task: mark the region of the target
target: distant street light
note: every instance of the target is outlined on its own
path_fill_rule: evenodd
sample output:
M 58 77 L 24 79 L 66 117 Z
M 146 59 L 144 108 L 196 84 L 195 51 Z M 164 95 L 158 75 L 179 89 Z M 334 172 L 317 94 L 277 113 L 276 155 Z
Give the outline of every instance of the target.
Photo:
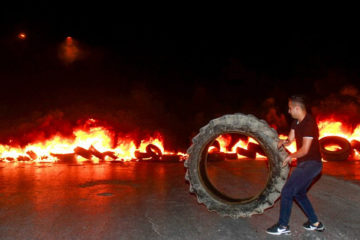
M 26 38 L 27 37 L 25 33 L 22 32 L 18 34 L 18 38 L 22 40 L 25 40 Z

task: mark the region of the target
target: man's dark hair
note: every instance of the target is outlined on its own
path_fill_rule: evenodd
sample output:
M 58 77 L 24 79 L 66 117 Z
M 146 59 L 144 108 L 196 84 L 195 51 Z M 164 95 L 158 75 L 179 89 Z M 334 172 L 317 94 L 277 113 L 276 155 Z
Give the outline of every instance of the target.
M 294 103 L 299 105 L 303 110 L 306 110 L 307 102 L 306 96 L 305 95 L 297 94 L 295 95 L 291 95 L 293 96 L 289 97 L 289 100 Z

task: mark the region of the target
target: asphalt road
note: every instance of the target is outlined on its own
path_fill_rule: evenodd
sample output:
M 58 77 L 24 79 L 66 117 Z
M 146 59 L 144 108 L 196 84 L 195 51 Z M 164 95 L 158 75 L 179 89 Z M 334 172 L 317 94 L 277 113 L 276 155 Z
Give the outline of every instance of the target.
M 13 239 L 137 239 L 252 239 L 360 239 L 360 204 L 359 166 L 358 162 L 350 161 L 341 163 L 324 163 L 324 175 L 309 189 L 309 196 L 319 217 L 326 227 L 325 232 L 308 232 L 301 227 L 306 218 L 298 206 L 294 204 L 290 225 L 292 232 L 291 236 L 276 237 L 265 234 L 265 229 L 276 222 L 279 214 L 279 201 L 262 215 L 255 215 L 250 218 L 232 219 L 228 217 L 221 217 L 216 213 L 207 211 L 205 206 L 197 203 L 195 196 L 188 192 L 189 185 L 184 180 L 185 171 L 182 163 L 143 163 L 139 162 L 94 164 L 90 163 L 79 164 L 19 163 L 0 163 L 0 240 Z M 236 178 L 253 185 L 255 189 L 263 184 L 262 180 L 266 173 L 266 167 L 259 161 L 254 171 L 240 171 L 235 162 L 210 166 L 209 170 L 220 188 L 225 186 L 230 181 L 236 181 Z M 233 176 L 221 180 L 220 176 Z M 328 175 L 337 175 L 336 179 Z M 244 168 L 250 166 L 245 164 Z

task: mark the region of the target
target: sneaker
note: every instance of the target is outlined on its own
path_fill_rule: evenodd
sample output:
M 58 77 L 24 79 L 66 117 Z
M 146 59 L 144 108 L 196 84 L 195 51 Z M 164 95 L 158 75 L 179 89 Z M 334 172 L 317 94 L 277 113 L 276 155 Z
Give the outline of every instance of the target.
M 278 223 L 274 225 L 266 230 L 267 233 L 273 235 L 280 235 L 284 234 L 289 235 L 291 232 L 289 226 L 282 226 Z
M 307 230 L 313 231 L 313 230 L 321 232 L 325 230 L 325 227 L 324 226 L 320 221 L 318 226 L 315 226 L 308 221 L 307 222 L 303 224 L 303 227 Z

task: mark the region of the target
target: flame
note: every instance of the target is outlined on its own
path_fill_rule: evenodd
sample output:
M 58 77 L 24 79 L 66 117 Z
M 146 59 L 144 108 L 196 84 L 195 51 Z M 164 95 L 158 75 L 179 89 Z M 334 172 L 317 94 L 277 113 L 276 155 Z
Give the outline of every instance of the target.
M 232 148 L 233 149 L 230 151 L 235 153 L 237 148 L 239 147 L 247 149 L 248 144 L 249 143 L 245 141 L 240 139 Z M 255 139 L 254 141 L 256 142 Z M 251 137 L 250 139 L 252 139 Z M 250 140 L 249 141 L 250 143 Z
M 337 136 L 342 137 L 346 139 L 350 142 L 354 140 L 360 141 L 360 124 L 353 128 L 340 121 L 329 118 L 324 120 L 318 121 L 319 133 L 319 139 L 328 136 Z M 249 142 L 259 144 L 254 138 L 249 137 L 247 141 L 240 139 L 229 151 L 228 148 L 231 142 L 231 135 L 221 135 L 215 139 L 219 142 L 220 148 L 220 152 L 227 153 L 236 153 L 236 149 L 239 147 L 244 149 L 248 149 Z M 297 150 L 295 140 L 290 145 L 286 147 L 289 152 L 293 153 Z M 330 151 L 336 151 L 341 149 L 341 147 L 337 145 L 330 145 L 325 148 Z M 358 150 L 354 149 L 352 156 L 354 160 L 360 160 L 360 154 Z M 208 150 L 209 153 L 213 153 L 217 148 L 211 145 Z M 289 137 L 280 133 L 279 138 L 284 140 Z M 266 158 L 258 153 L 256 155 L 256 159 Z M 238 154 L 238 158 L 247 158 L 239 154 Z
M 90 146 L 94 146 L 97 150 L 102 152 L 106 151 L 110 149 L 112 145 L 113 133 L 103 127 L 95 127 L 88 130 L 90 131 L 85 131 L 81 129 L 75 131 L 74 134 L 76 137 L 74 144 L 74 145 L 82 147 L 86 149 L 90 148 Z
M 341 147 L 337 145 L 329 145 L 325 146 L 325 149 L 329 151 L 336 151 L 341 150 Z
M 354 128 L 338 120 L 336 120 L 332 118 L 327 118 L 329 119 L 320 120 L 317 122 L 319 130 L 319 139 L 329 136 L 338 136 L 347 139 L 350 143 L 353 139 L 354 140 L 360 141 L 360 124 L 359 124 Z M 325 147 L 327 150 L 332 151 L 336 151 L 342 148 L 339 147 L 341 146 L 334 145 L 330 145 Z M 292 153 L 296 151 L 296 143 L 294 142 L 289 146 L 286 148 Z M 356 160 L 360 160 L 360 156 L 359 152 L 355 149 L 353 149 L 353 159 Z M 282 139 L 287 139 L 287 136 L 283 135 L 280 135 L 279 138 Z
M 353 154 L 354 158 L 354 159 L 359 160 L 360 160 L 360 152 L 359 151 L 354 149 L 354 156 Z
M 64 137 L 59 133 L 45 140 L 35 141 L 24 146 L 16 146 L 11 139 L 8 144 L 0 144 L 0 161 L 23 161 L 46 162 L 54 162 L 59 161 L 63 157 L 73 158 L 79 162 L 87 161 L 91 161 L 95 163 L 101 161 L 128 161 L 136 159 L 135 152 L 146 152 L 146 147 L 150 144 L 157 146 L 163 154 L 172 155 L 176 155 L 183 159 L 187 156 L 185 153 L 168 151 L 164 149 L 164 140 L 161 134 L 157 133 L 144 139 L 139 142 L 134 140 L 131 136 L 116 134 L 114 130 L 106 126 L 99 126 L 97 120 L 92 119 L 88 119 L 83 126 L 79 126 L 74 128 L 71 136 Z M 337 136 L 345 138 L 350 142 L 353 140 L 360 141 L 360 124 L 353 128 L 340 121 L 328 118 L 324 120 L 318 121 L 320 139 L 327 136 Z M 232 143 L 232 137 L 228 134 L 224 134 L 215 139 L 219 142 L 219 149 L 214 146 L 209 147 L 208 152 L 211 153 L 218 151 L 224 153 L 237 153 L 238 147 L 248 149 L 249 143 L 258 143 L 254 138 L 240 139 L 230 147 Z M 353 149 L 352 159 L 360 160 L 360 154 L 358 149 Z M 286 148 L 291 152 L 296 152 L 296 141 Z M 333 151 L 339 150 L 339 146 L 326 146 L 326 150 Z M 256 152 L 256 159 L 265 159 L 267 158 Z M 279 139 L 286 139 L 287 135 L 279 135 Z M 247 157 L 237 154 L 238 159 Z
M 146 150 L 146 147 L 150 144 L 152 144 L 158 147 L 164 155 L 165 151 L 163 145 L 163 140 L 161 136 L 160 136 L 153 138 L 154 137 L 150 137 L 150 139 L 146 140 L 142 140 L 140 144 L 139 150 L 143 152 L 147 151 Z
M 210 146 L 208 150 L 209 153 L 212 153 L 217 151 L 217 148 L 214 146 Z
M 115 132 L 104 126 L 93 126 L 89 127 L 89 124 L 93 124 L 97 120 L 89 119 L 84 126 L 77 127 L 73 131 L 72 137 L 64 137 L 60 135 L 55 135 L 45 141 L 30 143 L 24 147 L 0 144 L 0 160 L 7 161 L 19 161 L 52 162 L 58 161 L 61 157 L 68 156 L 72 156 L 79 162 L 88 161 L 99 162 L 100 160 L 111 161 L 115 160 L 120 161 L 129 161 L 136 158 L 135 151 L 139 151 L 146 152 L 146 145 L 152 144 L 158 147 L 163 154 L 178 155 L 184 157 L 184 153 L 177 153 L 169 151 L 165 151 L 163 138 L 160 133 L 156 133 L 155 136 L 151 136 L 146 139 L 142 140 L 139 146 L 137 146 L 135 140 L 128 136 L 120 136 L 116 138 Z
M 346 139 L 350 142 L 354 140 L 359 141 L 360 141 L 360 124 L 359 124 L 354 128 L 352 128 L 352 126 L 346 124 L 338 120 L 334 120 L 333 118 L 329 118 L 318 122 L 319 132 L 319 138 L 321 139 L 322 137 L 331 136 L 338 136 Z M 358 151 L 354 148 L 353 151 L 352 158 L 355 160 L 360 160 L 360 156 Z M 335 151 L 341 149 L 338 145 L 337 147 L 333 145 L 331 146 L 326 146 L 326 149 L 331 151 Z
M 129 140 L 125 139 L 120 139 L 119 142 L 118 146 L 114 149 L 115 155 L 119 157 L 117 158 L 124 160 L 124 161 L 128 161 L 136 158 L 135 156 L 135 152 L 137 149 L 135 144 L 134 141 Z
M 216 139 L 219 143 L 220 147 L 220 151 L 223 152 L 228 152 L 227 149 L 227 145 L 228 147 L 231 141 L 231 136 L 229 135 L 221 135 L 217 138 Z
M 250 137 L 249 136 L 247 140 L 239 139 L 231 148 L 231 150 L 228 150 L 231 143 L 232 139 L 231 135 L 228 135 L 224 134 L 226 135 L 221 135 L 215 139 L 215 140 L 219 142 L 220 148 L 220 152 L 227 153 L 237 153 L 237 148 L 239 147 L 244 149 L 248 149 L 248 144 L 250 143 L 254 143 L 258 144 L 258 142 L 254 139 Z M 215 146 L 210 146 L 208 149 L 208 153 L 212 153 L 216 151 L 217 150 Z M 267 158 L 263 156 L 258 153 L 256 153 L 256 159 L 265 159 Z M 247 158 L 247 157 L 237 154 L 238 159 L 242 159 Z

